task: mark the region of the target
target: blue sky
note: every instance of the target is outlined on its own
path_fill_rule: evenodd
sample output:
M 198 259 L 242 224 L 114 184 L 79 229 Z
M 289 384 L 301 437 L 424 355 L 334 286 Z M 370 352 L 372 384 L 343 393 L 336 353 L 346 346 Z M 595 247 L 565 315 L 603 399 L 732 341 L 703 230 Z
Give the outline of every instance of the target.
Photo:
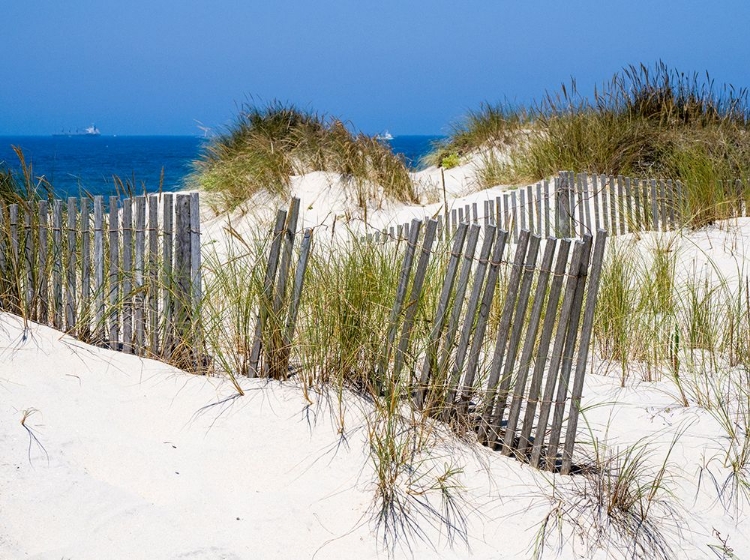
M 228 124 L 243 102 L 280 100 L 349 120 L 355 128 L 372 134 L 388 128 L 393 134 L 438 134 L 483 100 L 528 103 L 575 77 L 580 89 L 588 92 L 628 64 L 653 63 L 660 59 L 682 72 L 707 71 L 718 82 L 750 87 L 750 1 L 559 1 L 457 0 L 360 2 L 340 0 L 129 0 L 125 1 L 93 0 L 2 0 L 2 30 L 0 41 L 0 134 L 48 134 L 64 128 L 86 127 L 94 121 L 104 134 L 200 134 L 199 124 L 217 131 Z

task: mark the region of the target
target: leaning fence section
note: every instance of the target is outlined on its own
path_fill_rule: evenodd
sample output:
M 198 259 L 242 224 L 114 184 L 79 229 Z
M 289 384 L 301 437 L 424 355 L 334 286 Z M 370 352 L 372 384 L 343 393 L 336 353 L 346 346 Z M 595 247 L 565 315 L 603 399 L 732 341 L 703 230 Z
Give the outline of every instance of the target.
M 98 196 L 63 200 L 27 200 L 7 205 L 0 203 L 0 308 L 64 331 L 84 341 L 129 353 L 193 364 L 200 362 L 201 348 L 200 320 L 201 278 L 199 199 L 197 193 L 162 193 L 128 198 Z
M 692 220 L 687 190 L 680 181 L 657 179 L 637 179 L 628 177 L 569 172 L 565 171 L 551 179 L 508 191 L 477 203 L 454 203 L 442 208 L 436 219 L 438 236 L 450 238 L 464 222 L 487 225 L 493 224 L 509 232 L 509 242 L 517 243 L 522 230 L 527 229 L 532 233 L 543 237 L 582 238 L 587 233 L 592 235 L 601 228 L 611 235 L 621 235 L 632 232 L 665 231 L 681 228 Z M 747 188 L 738 180 L 721 185 L 722 215 L 729 217 L 748 217 Z M 402 241 L 409 238 L 410 222 L 398 225 L 375 229 L 367 234 L 366 239 L 373 242 Z
M 439 242 L 439 220 L 414 220 L 401 233 L 407 241 L 394 248 L 401 253 L 402 263 L 376 371 L 368 372 L 375 390 L 386 395 L 394 384 L 409 386 L 411 405 L 459 430 L 474 430 L 482 443 L 538 467 L 569 474 L 573 468 L 573 453 L 607 232 L 599 229 L 595 238 L 585 231 L 580 239 L 543 238 L 526 228 L 519 230 L 517 242 L 512 245 L 513 233 L 491 223 L 459 223 L 448 244 Z M 250 375 L 286 377 L 289 366 L 289 348 L 294 346 L 294 324 L 311 232 L 305 232 L 289 314 L 274 305 L 285 280 L 298 209 L 296 200 L 287 213 L 279 210 L 268 260 L 265 287 L 257 322 Z M 430 261 L 437 256 L 445 259 L 434 310 L 423 316 L 424 292 Z M 414 340 L 418 321 L 432 325 L 427 340 Z

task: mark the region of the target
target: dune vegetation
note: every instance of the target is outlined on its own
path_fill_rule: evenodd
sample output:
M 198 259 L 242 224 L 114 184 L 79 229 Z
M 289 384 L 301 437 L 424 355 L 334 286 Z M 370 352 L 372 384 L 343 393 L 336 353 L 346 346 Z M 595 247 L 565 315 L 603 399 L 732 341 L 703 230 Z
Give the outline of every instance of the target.
M 372 136 L 352 132 L 341 119 L 329 117 L 278 102 L 273 102 L 266 105 L 245 105 L 225 132 L 212 141 L 195 165 L 195 171 L 190 182 L 210 193 L 216 193 L 220 201 L 219 207 L 225 209 L 234 208 L 262 189 L 281 195 L 289 194 L 290 176 L 316 171 L 339 173 L 355 187 L 358 203 L 361 207 L 381 189 L 387 198 L 403 202 L 416 202 L 416 196 L 403 159 L 393 153 L 389 147 Z
M 547 92 L 540 101 L 529 107 L 514 107 L 507 104 L 484 104 L 455 125 L 448 139 L 428 157 L 428 161 L 438 165 L 448 158 L 473 155 L 478 158 L 477 181 L 482 188 L 503 184 L 518 184 L 540 180 L 563 170 L 647 178 L 655 177 L 680 181 L 687 186 L 689 210 L 696 214 L 708 207 L 716 208 L 716 214 L 696 226 L 720 217 L 724 199 L 736 192 L 738 179 L 746 192 L 750 175 L 750 106 L 747 89 L 717 84 L 707 75 L 681 73 L 660 62 L 652 68 L 644 65 L 631 66 L 616 74 L 588 97 L 581 94 L 574 81 L 555 92 Z

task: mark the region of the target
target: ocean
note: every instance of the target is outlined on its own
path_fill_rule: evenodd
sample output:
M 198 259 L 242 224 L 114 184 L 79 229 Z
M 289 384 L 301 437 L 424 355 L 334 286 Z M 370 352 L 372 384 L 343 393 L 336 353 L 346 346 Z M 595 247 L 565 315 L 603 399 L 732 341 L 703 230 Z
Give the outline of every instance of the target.
M 184 187 L 185 179 L 192 171 L 192 162 L 198 158 L 207 141 L 201 137 L 181 136 L 98 136 L 94 137 L 16 136 L 1 136 L 0 141 L 0 167 L 8 167 L 20 174 L 21 166 L 13 145 L 22 149 L 27 165 L 31 165 L 34 178 L 44 177 L 53 187 L 56 197 L 80 196 L 84 194 L 108 196 L 118 194 L 114 176 L 118 177 L 136 193 L 179 190 Z M 394 137 L 389 143 L 394 152 L 401 154 L 412 169 L 417 169 L 422 156 L 429 152 L 434 143 L 443 137 L 404 135 Z

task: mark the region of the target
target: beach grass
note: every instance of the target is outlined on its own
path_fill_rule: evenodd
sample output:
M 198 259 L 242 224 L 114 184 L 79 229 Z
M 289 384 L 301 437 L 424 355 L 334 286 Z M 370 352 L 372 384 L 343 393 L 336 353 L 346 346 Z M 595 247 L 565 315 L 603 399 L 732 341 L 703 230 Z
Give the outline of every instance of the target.
M 359 205 L 363 206 L 381 190 L 386 198 L 406 202 L 416 202 L 416 195 L 404 160 L 392 152 L 389 146 L 374 137 L 351 131 L 344 121 L 278 102 L 272 102 L 266 105 L 245 104 L 226 131 L 213 140 L 195 163 L 195 170 L 188 182 L 216 195 L 219 210 L 232 209 L 251 198 L 255 193 L 263 191 L 285 196 L 289 194 L 291 176 L 316 171 L 334 172 L 343 176 L 353 188 Z

